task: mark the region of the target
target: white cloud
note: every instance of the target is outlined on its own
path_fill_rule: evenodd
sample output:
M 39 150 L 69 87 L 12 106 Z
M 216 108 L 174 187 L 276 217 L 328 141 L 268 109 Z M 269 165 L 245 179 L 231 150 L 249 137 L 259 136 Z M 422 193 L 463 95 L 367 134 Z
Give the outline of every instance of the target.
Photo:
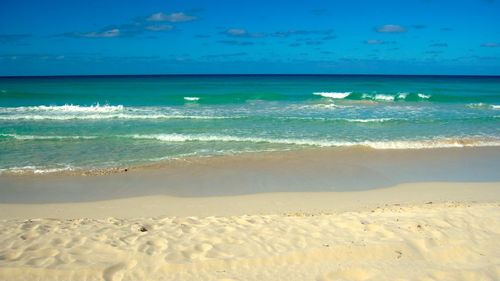
M 387 24 L 389 25 L 386 25 L 380 26 L 376 28 L 376 31 L 382 33 L 401 33 L 406 32 L 406 29 L 403 27 L 399 25 Z
M 117 37 L 121 35 L 120 29 L 115 28 L 113 29 L 107 30 L 100 32 L 93 32 L 81 34 L 81 37 L 94 38 L 108 38 Z
M 243 36 L 247 35 L 247 31 L 244 29 L 229 29 L 225 32 L 229 35 L 236 36 Z
M 258 33 L 250 32 L 246 31 L 248 30 L 237 28 L 233 28 L 226 30 L 224 33 L 229 36 L 234 37 L 238 37 L 257 38 L 262 38 L 267 36 L 267 34 L 266 33 L 256 32 Z
M 171 25 L 149 25 L 151 26 L 146 26 L 145 29 L 151 31 L 163 31 L 172 30 L 174 27 Z
M 197 17 L 188 15 L 182 12 L 178 12 L 169 14 L 164 14 L 166 13 L 158 12 L 160 13 L 155 13 L 151 15 L 151 16 L 147 18 L 148 21 L 159 22 L 183 22 L 192 21 L 197 19 Z

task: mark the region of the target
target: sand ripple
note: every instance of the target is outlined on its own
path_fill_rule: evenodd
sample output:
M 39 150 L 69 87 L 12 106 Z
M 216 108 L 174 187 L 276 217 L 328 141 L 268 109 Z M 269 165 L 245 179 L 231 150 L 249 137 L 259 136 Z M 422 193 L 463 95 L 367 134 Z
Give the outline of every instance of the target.
M 355 280 L 500 280 L 500 204 L 453 204 L 449 203 L 412 206 L 388 206 L 361 212 L 349 212 L 334 214 L 296 214 L 219 217 L 174 217 L 131 219 L 108 218 L 99 220 L 91 219 L 63 220 L 56 219 L 10 220 L 0 221 L 0 280 L 114 280 Z

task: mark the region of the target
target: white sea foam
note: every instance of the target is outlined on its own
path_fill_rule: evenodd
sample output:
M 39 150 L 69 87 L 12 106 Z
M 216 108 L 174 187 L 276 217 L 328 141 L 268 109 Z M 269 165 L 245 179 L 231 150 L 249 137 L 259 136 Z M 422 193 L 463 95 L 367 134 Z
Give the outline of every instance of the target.
M 480 108 L 489 107 L 489 105 L 484 103 L 470 103 L 472 104 L 467 104 L 467 107 L 474 108 Z
M 61 166 L 63 167 L 52 168 L 48 168 L 33 166 L 27 165 L 29 166 L 16 167 L 4 168 L 0 168 L 0 174 L 7 173 L 15 174 L 24 173 L 44 174 L 48 173 L 52 173 L 68 171 L 73 171 L 76 169 L 75 168 L 69 165 Z
M 418 93 L 417 96 L 422 99 L 428 99 L 432 96 L 431 95 L 427 95 L 422 93 Z
M 345 98 L 351 94 L 351 92 L 316 92 L 312 94 L 315 95 L 321 96 L 327 98 L 339 99 L 343 99 Z
M 396 120 L 405 120 L 407 119 L 386 118 L 373 118 L 361 119 L 339 118 L 317 117 L 306 117 L 290 116 L 288 117 L 285 116 L 281 117 L 276 117 L 277 119 L 290 120 L 301 120 L 322 121 L 334 121 L 341 122 L 362 123 L 375 123 L 386 122 Z
M 243 142 L 264 143 L 287 144 L 307 145 L 322 146 L 332 146 L 321 140 L 301 139 L 276 139 L 272 138 L 252 137 L 243 137 L 227 135 L 194 135 L 172 134 L 141 135 L 132 135 L 133 138 L 138 139 L 151 139 L 168 142 L 186 142 L 191 141 L 214 142 Z
M 82 115 L 78 114 L 49 115 L 35 114 L 24 114 L 4 115 L 0 115 L 0 120 L 29 120 L 33 121 L 54 120 L 58 120 L 62 121 L 67 120 L 89 120 L 112 119 L 134 119 L 138 120 L 145 119 L 231 119 L 244 118 L 241 116 L 233 116 L 229 117 L 223 116 L 214 116 L 192 115 L 179 115 L 157 114 L 134 114 L 121 113 L 117 114 L 86 114 Z
M 0 107 L 0 113 L 6 113 L 29 112 L 35 112 L 71 113 L 108 113 L 119 112 L 124 110 L 124 106 L 122 105 L 113 106 L 109 105 L 99 105 L 99 104 L 88 106 L 73 105 L 69 105 L 55 106 L 48 106 L 44 105 L 38 106 L 9 107 Z
M 500 105 L 492 105 L 490 106 L 494 109 L 500 109 Z
M 391 121 L 396 120 L 398 119 L 392 118 L 370 118 L 366 119 L 343 119 L 348 122 L 363 123 L 370 123 L 374 122 L 377 123 Z
M 376 94 L 374 98 L 376 100 L 390 101 L 394 101 L 395 97 L 391 95 L 381 94 Z
M 408 95 L 410 93 L 404 92 L 400 93 L 397 94 L 397 99 L 405 99 Z
M 197 97 L 184 97 L 184 100 L 189 101 L 197 101 L 201 98 Z
M 320 109 L 328 109 L 339 108 L 341 107 L 333 103 L 328 103 L 330 104 L 320 104 L 308 105 L 303 108 Z
M 227 135 L 194 135 L 172 134 L 159 134 L 155 135 L 132 135 L 131 137 L 137 139 L 149 139 L 170 142 L 188 142 L 192 141 L 211 142 L 241 142 L 264 143 L 314 146 L 323 147 L 344 147 L 361 146 L 370 147 L 376 149 L 418 149 L 441 148 L 466 147 L 500 146 L 500 139 L 464 139 L 442 138 L 427 140 L 407 140 L 385 141 L 362 141 L 358 142 L 348 141 L 324 140 L 302 139 L 265 138 L 261 137 L 243 137 Z
M 98 137 L 96 136 L 53 136 L 33 135 L 28 135 L 8 134 L 0 134 L 0 136 L 13 138 L 17 140 L 53 140 L 74 139 L 82 139 L 86 140 L 91 139 L 95 139 Z

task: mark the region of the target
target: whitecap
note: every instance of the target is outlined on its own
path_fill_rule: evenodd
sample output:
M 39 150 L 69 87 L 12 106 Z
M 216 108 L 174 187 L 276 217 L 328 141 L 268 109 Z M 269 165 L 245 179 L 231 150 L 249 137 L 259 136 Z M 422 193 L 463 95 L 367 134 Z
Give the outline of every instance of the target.
M 428 99 L 432 96 L 431 95 L 427 95 L 422 93 L 418 93 L 417 96 L 422 99 Z
M 215 119 L 236 119 L 243 118 L 243 116 L 221 116 L 187 115 L 177 115 L 155 114 L 130 114 L 123 113 L 119 114 L 88 114 L 82 115 L 70 114 L 58 115 L 24 114 L 4 115 L 0 115 L 0 120 L 28 120 L 32 121 L 55 120 L 63 121 L 68 120 L 95 120 L 118 119 L 129 119 L 133 120 L 154 119 L 208 119 L 206 120 Z
M 8 134 L 0 134 L 0 136 L 13 138 L 17 140 L 53 140 L 74 139 L 85 139 L 83 140 L 95 139 L 98 137 L 96 136 L 54 136 L 34 135 L 28 135 Z
M 343 99 L 345 98 L 351 94 L 351 92 L 316 92 L 312 94 L 315 95 L 321 96 L 327 98 L 339 99 Z
M 297 139 L 253 137 L 243 137 L 227 135 L 194 135 L 172 134 L 159 134 L 155 135 L 132 135 L 131 137 L 137 139 L 149 139 L 167 142 L 188 142 L 192 141 L 211 142 L 241 142 L 264 143 L 280 144 L 299 145 L 326 147 L 342 147 L 363 146 L 378 149 L 419 149 L 442 148 L 467 147 L 475 147 L 500 146 L 500 139 L 473 139 L 439 138 L 427 140 L 406 140 L 384 141 L 347 141 L 319 139 L 315 140 L 311 139 Z
M 97 104 L 89 106 L 83 106 L 77 105 L 67 104 L 60 106 L 48 106 L 44 105 L 36 106 L 10 107 L 0 107 L 0 113 L 7 113 L 30 112 L 41 112 L 67 113 L 108 113 L 119 112 L 124 110 L 124 106 L 122 105 L 113 106 L 109 105 L 101 105 Z
M 406 97 L 407 97 L 409 93 L 405 92 L 401 92 L 403 93 L 398 93 L 397 95 L 397 99 L 406 99 Z
M 201 98 L 197 97 L 184 97 L 184 100 L 189 101 L 197 101 Z
M 390 101 L 394 101 L 395 97 L 390 95 L 382 94 L 376 94 L 374 98 L 376 100 Z

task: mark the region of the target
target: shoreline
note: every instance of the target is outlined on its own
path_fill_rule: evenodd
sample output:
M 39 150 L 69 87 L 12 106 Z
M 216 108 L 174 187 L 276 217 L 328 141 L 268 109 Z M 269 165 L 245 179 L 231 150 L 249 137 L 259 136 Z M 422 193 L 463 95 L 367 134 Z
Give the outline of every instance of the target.
M 41 176 L 99 176 L 126 173 L 132 171 L 142 171 L 152 169 L 162 169 L 186 163 L 201 163 L 210 161 L 233 160 L 239 158 L 251 158 L 260 157 L 264 158 L 276 156 L 284 156 L 296 154 L 323 152 L 331 153 L 348 152 L 356 153 L 369 152 L 391 153 L 392 152 L 415 152 L 419 151 L 425 153 L 436 151 L 461 152 L 460 150 L 470 151 L 471 150 L 496 150 L 500 151 L 500 146 L 491 144 L 486 141 L 486 145 L 473 146 L 469 146 L 469 139 L 460 141 L 450 142 L 450 146 L 402 148 L 398 147 L 378 148 L 363 145 L 341 146 L 332 147 L 328 146 L 315 146 L 277 150 L 251 151 L 244 151 L 228 154 L 200 155 L 185 155 L 177 157 L 166 157 L 158 161 L 129 165 L 95 168 L 87 168 L 66 166 L 59 168 L 36 169 L 37 167 L 26 166 L 30 169 L 25 169 L 21 167 L 15 169 L 11 168 L 0 169 L 0 177 L 18 177 Z
M 408 183 L 433 182 L 500 182 L 500 175 L 497 170 L 500 164 L 500 148 L 450 148 L 431 150 L 384 150 L 362 149 L 320 149 L 274 153 L 259 153 L 234 156 L 225 156 L 174 161 L 166 164 L 139 169 L 131 169 L 127 172 L 92 176 L 56 174 L 38 175 L 0 175 L 0 203 L 49 203 L 86 202 L 160 195 L 182 198 L 214 197 L 283 192 L 347 192 L 386 188 Z

